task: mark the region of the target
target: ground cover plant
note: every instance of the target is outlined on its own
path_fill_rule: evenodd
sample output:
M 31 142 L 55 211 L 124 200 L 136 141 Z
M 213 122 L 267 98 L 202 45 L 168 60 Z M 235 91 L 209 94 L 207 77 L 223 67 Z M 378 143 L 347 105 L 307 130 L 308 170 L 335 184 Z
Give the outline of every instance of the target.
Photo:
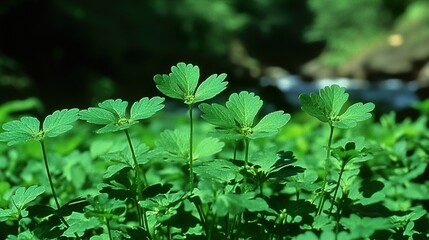
M 428 239 L 429 184 L 427 174 L 429 140 L 427 117 L 397 123 L 394 113 L 382 116 L 377 122 L 372 116 L 375 105 L 371 103 L 354 103 L 349 101 L 346 89 L 335 85 L 325 87 L 317 93 L 304 93 L 299 96 L 302 112 L 291 115 L 283 110 L 267 112 L 262 99 L 253 92 L 243 91 L 231 94 L 227 99 L 217 98 L 227 87 L 226 74 L 213 74 L 202 81 L 198 66 L 178 62 L 169 73 L 154 75 L 154 84 L 164 96 L 144 97 L 130 105 L 123 99 L 108 99 L 95 106 L 80 110 L 75 108 L 55 111 L 41 120 L 29 115 L 4 123 L 0 135 L 2 155 L 0 159 L 0 221 L 1 237 L 7 239 L 255 239 Z M 166 101 L 183 105 L 186 111 L 168 109 Z

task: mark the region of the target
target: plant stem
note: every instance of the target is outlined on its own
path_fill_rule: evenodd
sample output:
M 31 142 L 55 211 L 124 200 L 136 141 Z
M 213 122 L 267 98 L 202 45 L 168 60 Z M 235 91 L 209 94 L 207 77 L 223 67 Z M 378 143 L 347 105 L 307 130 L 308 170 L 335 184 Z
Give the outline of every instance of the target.
M 189 135 L 190 133 L 189 140 L 189 170 L 190 192 L 192 192 L 194 187 L 194 182 L 193 163 L 193 106 L 191 103 L 189 106 L 189 124 L 190 130 Z
M 244 138 L 244 151 L 245 155 L 244 160 L 244 167 L 245 171 L 247 171 L 248 161 L 249 151 L 250 139 L 246 138 Z M 243 175 L 243 189 L 246 193 L 247 191 L 247 186 L 246 188 L 247 182 L 247 176 L 245 175 Z
M 245 167 L 249 166 L 248 165 L 249 148 L 250 143 L 250 139 L 246 138 L 244 140 L 245 147 L 244 145 L 245 150 L 244 148 L 245 154 Z
M 109 237 L 110 240 L 114 240 L 113 239 L 111 232 L 110 223 L 108 218 L 105 218 L 106 222 L 107 229 Z
M 316 215 L 320 215 L 322 211 L 325 199 L 325 189 L 327 181 L 327 177 L 329 172 L 329 161 L 331 149 L 331 147 L 333 136 L 334 128 L 330 123 L 330 131 L 327 149 L 325 161 L 325 174 L 322 185 L 321 192 L 320 203 L 319 201 L 318 208 L 316 214 Z
M 48 163 L 47 158 L 44 141 L 40 141 L 42 149 L 43 156 L 44 160 L 45 168 L 48 178 L 50 186 L 55 202 L 57 209 L 60 209 L 60 205 L 57 197 L 53 183 L 52 177 L 50 172 Z
M 337 183 L 334 193 L 331 205 L 329 212 L 331 215 L 333 208 L 336 198 L 340 184 L 340 181 L 342 177 L 346 163 L 346 161 L 343 161 L 342 164 L 339 175 L 337 182 Z
M 48 163 L 46 151 L 45 144 L 43 140 L 41 140 L 39 141 L 41 145 L 42 153 L 44 161 L 45 168 L 48 178 L 50 186 L 54 200 L 58 211 L 61 208 L 54 186 Z M 60 219 L 66 227 L 67 228 L 71 227 L 70 226 L 64 218 L 63 216 L 59 216 Z M 77 234 L 78 233 L 74 233 L 74 234 L 77 239 L 81 239 L 80 238 Z
M 148 233 L 149 235 L 149 230 L 147 222 L 146 214 L 145 210 L 140 207 L 139 203 L 142 199 L 142 181 L 140 178 L 140 169 L 135 153 L 130 136 L 127 128 L 124 131 L 126 135 L 132 156 L 134 167 L 135 174 L 136 194 L 136 206 L 138 218 L 139 226 L 144 227 Z M 143 177 L 144 185 L 147 186 L 147 180 L 144 173 L 143 172 Z M 143 219 L 142 217 L 143 214 Z

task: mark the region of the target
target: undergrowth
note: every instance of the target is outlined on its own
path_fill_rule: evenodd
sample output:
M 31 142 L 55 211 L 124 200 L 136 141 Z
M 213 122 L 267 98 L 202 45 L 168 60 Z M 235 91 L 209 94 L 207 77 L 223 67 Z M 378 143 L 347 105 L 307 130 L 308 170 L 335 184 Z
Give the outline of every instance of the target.
M 373 103 L 350 103 L 345 88 L 334 85 L 325 87 L 317 93 L 301 94 L 299 99 L 303 113 L 297 113 L 297 122 L 291 121 L 291 115 L 281 110 L 262 114 L 263 100 L 253 92 L 243 91 L 231 94 L 225 103 L 212 102 L 227 87 L 226 74 L 213 74 L 201 82 L 198 65 L 179 63 L 167 74 L 158 74 L 153 79 L 160 93 L 186 107 L 186 111 L 170 113 L 164 109 L 166 99 L 162 97 L 143 98 L 131 104 L 121 99 L 107 99 L 96 106 L 81 110 L 75 108 L 55 111 L 42 120 L 29 116 L 3 123 L 0 140 L 8 144 L 1 145 L 0 172 L 0 226 L 2 238 L 15 239 L 282 239 L 427 239 L 429 186 L 427 175 L 429 140 L 426 117 L 422 117 L 416 122 L 408 120 L 397 124 L 394 113 L 382 116 L 378 123 L 372 119 Z

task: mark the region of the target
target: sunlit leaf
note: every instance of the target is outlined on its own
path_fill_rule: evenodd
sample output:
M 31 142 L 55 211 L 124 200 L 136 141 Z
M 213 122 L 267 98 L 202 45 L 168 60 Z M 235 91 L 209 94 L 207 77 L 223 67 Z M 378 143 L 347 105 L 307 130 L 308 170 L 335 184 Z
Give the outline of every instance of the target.
M 78 114 L 79 110 L 76 108 L 72 108 L 74 109 L 64 109 L 60 111 L 58 110 L 51 114 L 46 117 L 43 123 L 43 130 L 45 133 L 47 137 L 55 137 L 70 130 L 73 126 L 71 124 L 78 120 Z
M 221 75 L 214 74 L 209 77 L 198 86 L 199 77 L 200 77 L 199 67 L 181 62 L 180 61 L 177 65 L 172 67 L 169 75 L 164 74 L 162 75 L 159 74 L 155 75 L 154 80 L 158 89 L 164 94 L 169 97 L 183 100 L 185 104 L 191 105 L 197 102 L 200 102 L 212 98 L 217 95 L 225 89 L 227 84 L 224 80 L 226 78 L 226 74 L 219 74 Z
M 211 75 L 211 76 L 201 83 L 197 90 L 195 94 L 195 102 L 200 102 L 214 97 L 226 89 L 228 82 L 224 81 L 227 75 L 225 74 L 221 74 L 219 75 L 215 74 Z
M 279 129 L 285 125 L 290 119 L 290 114 L 286 114 L 282 111 L 278 111 L 267 114 L 253 127 L 253 133 L 250 138 L 255 138 L 268 137 L 278 133 Z
M 356 103 L 349 107 L 344 113 L 339 116 L 339 121 L 334 122 L 333 125 L 334 127 L 343 128 L 351 128 L 356 126 L 358 122 L 366 120 L 372 117 L 372 115 L 370 112 L 374 110 L 375 106 L 372 102 L 364 104 L 362 103 Z
M 132 121 L 136 121 L 148 118 L 152 116 L 157 112 L 164 108 L 163 101 L 164 103 L 164 98 L 160 97 L 154 97 L 150 99 L 146 97 L 140 100 L 132 105 L 130 112 L 130 118 Z
M 337 85 L 331 85 L 333 86 L 328 86 L 320 90 L 318 95 L 314 93 L 309 94 L 302 94 L 298 97 L 301 104 L 301 109 L 305 112 L 323 122 L 328 122 L 330 126 L 340 128 L 352 128 L 356 126 L 358 122 L 366 120 L 372 116 L 370 112 L 374 109 L 375 105 L 372 103 L 356 103 L 344 110 L 343 109 L 344 104 L 347 102 L 349 95 L 345 92 L 345 88 L 340 87 Z
M 236 127 L 233 115 L 232 114 L 229 109 L 224 106 L 215 103 L 210 105 L 205 103 L 199 105 L 200 110 L 203 112 L 202 118 L 208 122 L 212 124 L 226 129 L 230 128 L 234 129 Z
M 253 126 L 254 120 L 263 103 L 258 96 L 253 93 L 245 92 L 247 91 L 243 91 L 238 94 L 234 93 L 230 96 L 228 101 L 226 102 L 226 106 L 230 111 L 230 112 L 241 127 L 249 127 Z
M 147 118 L 153 115 L 164 107 L 162 103 L 164 99 L 160 97 L 154 97 L 152 98 L 143 98 L 139 101 L 134 103 L 131 108 L 130 116 L 128 116 L 127 111 L 128 102 L 120 99 L 115 100 L 111 99 L 106 100 L 98 104 L 98 107 L 92 107 L 79 111 L 80 119 L 81 119 L 93 124 L 104 125 L 95 132 L 102 133 L 113 132 L 127 129 L 138 122 L 139 120 Z

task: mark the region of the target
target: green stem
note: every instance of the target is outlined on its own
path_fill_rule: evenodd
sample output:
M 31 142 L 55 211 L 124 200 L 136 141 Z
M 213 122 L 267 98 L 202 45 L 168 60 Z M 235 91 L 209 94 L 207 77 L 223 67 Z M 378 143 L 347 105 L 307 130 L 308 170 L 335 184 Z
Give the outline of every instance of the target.
M 48 178 L 50 186 L 54 199 L 57 209 L 60 209 L 61 207 L 59 203 L 58 197 L 57 197 L 53 182 L 47 158 L 46 150 L 44 141 L 42 140 L 39 141 L 41 145 L 42 153 L 44 161 L 45 168 Z M 71 227 L 70 226 L 64 218 L 65 217 L 59 216 L 60 219 L 66 227 L 67 228 Z M 74 233 L 74 234 L 77 239 L 81 239 L 80 238 L 77 234 L 78 233 Z
M 250 143 L 250 139 L 246 138 L 244 140 L 245 147 L 244 145 L 245 149 L 244 148 L 245 153 L 245 166 L 247 169 L 248 164 L 249 148 Z
M 194 187 L 194 182 L 193 163 L 193 106 L 191 103 L 189 106 L 189 120 L 190 130 L 189 135 L 190 133 L 189 140 L 189 170 L 190 192 L 192 192 Z
M 146 213 L 144 209 L 142 209 L 138 202 L 142 200 L 142 181 L 140 177 L 140 168 L 137 160 L 132 142 L 127 128 L 124 131 L 126 135 L 132 156 L 134 167 L 135 174 L 135 178 L 134 181 L 137 189 L 136 190 L 136 206 L 138 218 L 139 226 L 144 227 L 148 233 L 149 235 L 149 230 L 147 222 Z M 145 186 L 147 186 L 148 185 L 146 177 L 144 173 L 143 174 L 143 181 Z M 143 214 L 143 219 L 142 217 Z
M 327 179 L 329 171 L 329 161 L 331 149 L 331 147 L 333 136 L 334 128 L 330 123 L 330 132 L 327 149 L 325 161 L 325 174 L 322 185 L 321 192 L 320 203 L 319 201 L 318 208 L 316 214 L 316 215 L 320 215 L 322 211 L 325 200 L 325 189 L 327 181 Z
M 246 138 L 244 138 L 244 150 L 245 154 L 244 163 L 244 167 L 245 171 L 247 171 L 248 161 L 249 151 L 250 139 Z M 243 177 L 243 189 L 246 193 L 247 191 L 247 186 L 246 188 L 247 182 L 247 177 L 245 174 Z
M 329 212 L 331 215 L 333 208 L 336 198 L 340 184 L 340 181 L 342 177 L 346 163 L 347 162 L 343 161 L 340 171 L 339 176 L 337 182 L 337 183 L 334 193 L 331 205 Z
M 44 160 L 45 168 L 48 178 L 50 186 L 55 202 L 57 209 L 60 209 L 60 206 L 56 193 L 53 183 L 52 177 L 50 172 L 48 163 L 47 159 L 47 155 L 46 153 L 44 141 L 40 141 L 42 149 L 43 156 Z
M 110 240 L 114 240 L 113 239 L 111 232 L 110 223 L 108 218 L 105 218 L 107 229 L 109 237 Z

